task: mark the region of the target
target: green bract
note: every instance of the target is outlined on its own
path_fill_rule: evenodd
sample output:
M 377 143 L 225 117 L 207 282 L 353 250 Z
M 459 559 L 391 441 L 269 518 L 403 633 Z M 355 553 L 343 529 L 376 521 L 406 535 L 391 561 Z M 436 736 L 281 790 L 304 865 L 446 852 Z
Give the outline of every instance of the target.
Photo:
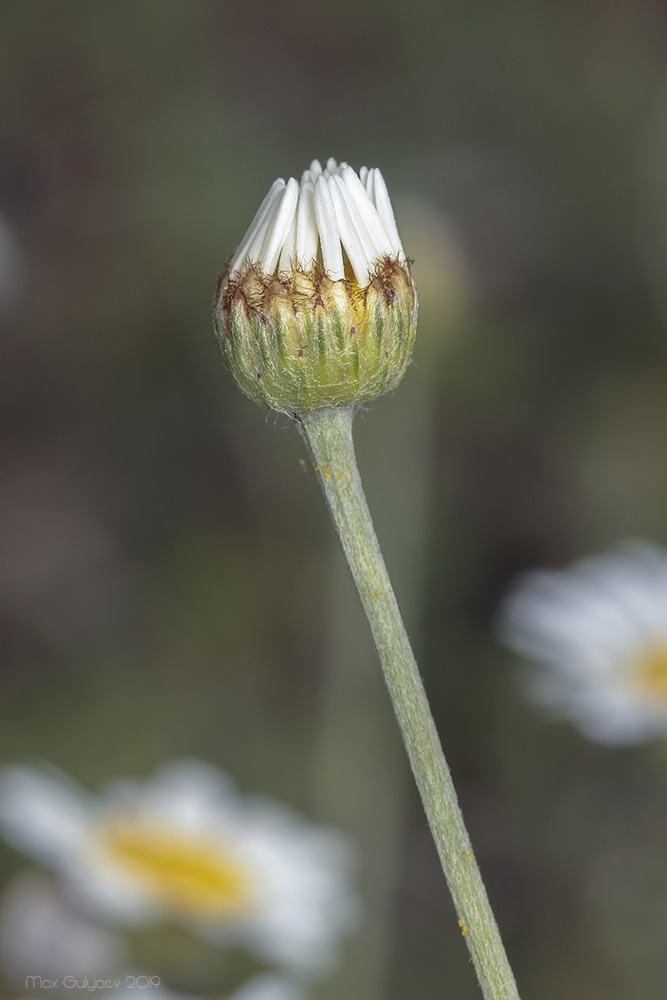
M 374 398 L 398 385 L 410 360 L 416 332 L 417 295 L 408 264 L 385 258 L 378 266 L 369 284 L 363 289 L 353 280 L 332 281 L 320 266 L 310 270 L 267 276 L 259 267 L 250 267 L 240 279 L 230 280 L 225 271 L 220 281 L 215 310 L 215 329 L 227 368 L 241 390 L 254 401 L 283 412 L 296 412 L 328 406 L 342 406 Z

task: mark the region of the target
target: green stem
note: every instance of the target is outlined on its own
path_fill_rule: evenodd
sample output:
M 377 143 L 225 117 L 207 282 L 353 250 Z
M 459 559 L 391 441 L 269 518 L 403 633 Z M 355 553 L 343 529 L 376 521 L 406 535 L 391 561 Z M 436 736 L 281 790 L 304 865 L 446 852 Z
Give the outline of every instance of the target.
M 464 822 L 421 679 L 374 530 L 357 467 L 352 437 L 353 407 L 324 409 L 300 414 L 298 418 L 311 451 L 322 486 L 377 647 L 387 685 L 427 818 L 485 1000 L 519 1000 L 518 993 Z

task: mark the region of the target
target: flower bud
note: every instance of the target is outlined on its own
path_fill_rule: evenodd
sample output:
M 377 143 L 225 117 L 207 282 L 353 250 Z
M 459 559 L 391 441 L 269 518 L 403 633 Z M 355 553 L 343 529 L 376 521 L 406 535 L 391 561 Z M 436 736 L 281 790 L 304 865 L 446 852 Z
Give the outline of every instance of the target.
M 387 190 L 379 170 L 362 168 L 359 175 L 346 164 L 329 159 L 325 169 L 315 160 L 300 180 L 275 181 L 244 238 L 219 279 L 215 308 L 215 330 L 226 365 L 240 389 L 253 400 L 279 411 L 294 413 L 370 400 L 393 388 L 401 379 L 410 360 L 416 331 L 417 293 L 401 243 Z

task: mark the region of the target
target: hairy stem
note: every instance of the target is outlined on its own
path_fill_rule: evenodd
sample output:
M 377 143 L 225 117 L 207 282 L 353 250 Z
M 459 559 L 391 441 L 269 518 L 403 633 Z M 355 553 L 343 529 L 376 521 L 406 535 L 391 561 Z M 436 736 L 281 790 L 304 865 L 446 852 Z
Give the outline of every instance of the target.
M 377 647 L 389 693 L 430 827 L 457 912 L 462 933 L 467 944 L 485 1000 L 519 1000 L 516 985 L 473 851 L 417 666 L 377 540 L 358 471 L 352 437 L 353 407 L 324 409 L 300 414 L 298 419 L 309 448 Z

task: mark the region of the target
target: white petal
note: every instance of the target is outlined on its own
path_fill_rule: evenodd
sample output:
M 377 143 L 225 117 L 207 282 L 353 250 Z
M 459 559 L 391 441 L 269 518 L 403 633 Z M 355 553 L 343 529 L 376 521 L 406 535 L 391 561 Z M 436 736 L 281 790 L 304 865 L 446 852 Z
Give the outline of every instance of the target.
M 405 256 L 396 224 L 394 215 L 386 185 L 379 168 L 372 168 L 369 179 L 372 187 L 372 198 L 390 243 L 393 252 L 400 260 L 404 260 Z
M 386 233 L 378 213 L 362 183 L 352 168 L 346 166 L 340 171 L 347 190 L 348 199 L 353 217 L 359 229 L 363 229 L 367 232 L 371 242 L 371 260 L 375 261 L 381 256 L 395 254 L 394 249 Z
M 318 230 L 314 200 L 314 183 L 309 175 L 302 183 L 296 215 L 296 245 L 295 249 L 297 262 L 300 267 L 309 270 L 314 264 L 316 260 L 318 244 Z
M 330 178 L 329 186 L 336 215 L 341 241 L 349 259 L 356 278 L 360 286 L 364 287 L 368 284 L 370 271 L 373 261 L 373 248 L 367 234 L 358 223 L 358 219 L 353 218 L 351 202 L 345 196 L 345 187 L 341 178 L 337 175 Z
M 271 211 L 279 194 L 286 187 L 284 179 L 278 178 L 273 184 L 262 202 L 245 235 L 235 253 L 230 266 L 230 274 L 234 275 L 240 271 L 248 258 L 248 251 L 254 239 L 256 232 Z
M 254 265 L 259 265 L 262 251 L 272 229 L 286 190 L 286 187 L 278 191 L 269 207 L 268 211 L 254 232 L 253 237 L 248 248 L 244 263 L 249 262 Z
M 281 179 L 274 182 L 232 260 L 229 271 L 233 276 L 241 273 L 248 262 L 259 265 L 267 273 L 290 270 L 295 263 L 306 270 L 312 268 L 317 261 L 319 245 L 325 270 L 334 281 L 345 278 L 343 246 L 358 282 L 365 286 L 377 260 L 386 254 L 404 258 L 386 188 L 378 170 L 362 167 L 359 177 L 347 163 L 330 157 L 323 168 L 319 160 L 313 160 L 298 182 L 292 178 L 286 183 Z
M 357 915 L 356 901 L 344 887 L 354 861 L 348 841 L 333 832 L 304 825 L 292 811 L 269 800 L 254 798 L 248 802 L 244 847 L 265 893 L 264 903 L 253 919 L 257 945 L 267 957 L 306 970 L 323 970 L 331 965 L 338 937 L 355 922 Z
M 238 798 L 231 782 L 219 769 L 202 761 L 185 759 L 172 762 L 158 771 L 149 782 L 141 782 L 130 780 L 116 781 L 106 789 L 100 811 L 102 815 L 130 811 L 140 816 L 156 819 L 166 826 L 178 831 L 193 833 L 204 833 L 218 830 L 221 824 L 233 826 L 239 824 Z
M 266 274 L 273 274 L 276 269 L 284 241 L 289 231 L 296 208 L 299 191 L 299 184 L 294 178 L 290 178 L 284 191 L 265 239 L 259 250 L 258 261 Z
M 326 178 L 322 175 L 317 178 L 315 186 L 314 199 L 314 206 L 324 267 L 330 278 L 335 281 L 344 279 L 345 275 L 340 239 L 340 234 L 331 193 Z
M 0 774 L 0 826 L 8 841 L 17 849 L 57 865 L 64 863 L 83 849 L 88 837 L 91 813 L 82 793 L 66 781 L 26 767 L 6 767 Z
M 289 229 L 284 240 L 278 264 L 278 272 L 289 272 L 292 268 L 296 259 L 296 241 L 297 215 L 295 211 L 292 217 Z

